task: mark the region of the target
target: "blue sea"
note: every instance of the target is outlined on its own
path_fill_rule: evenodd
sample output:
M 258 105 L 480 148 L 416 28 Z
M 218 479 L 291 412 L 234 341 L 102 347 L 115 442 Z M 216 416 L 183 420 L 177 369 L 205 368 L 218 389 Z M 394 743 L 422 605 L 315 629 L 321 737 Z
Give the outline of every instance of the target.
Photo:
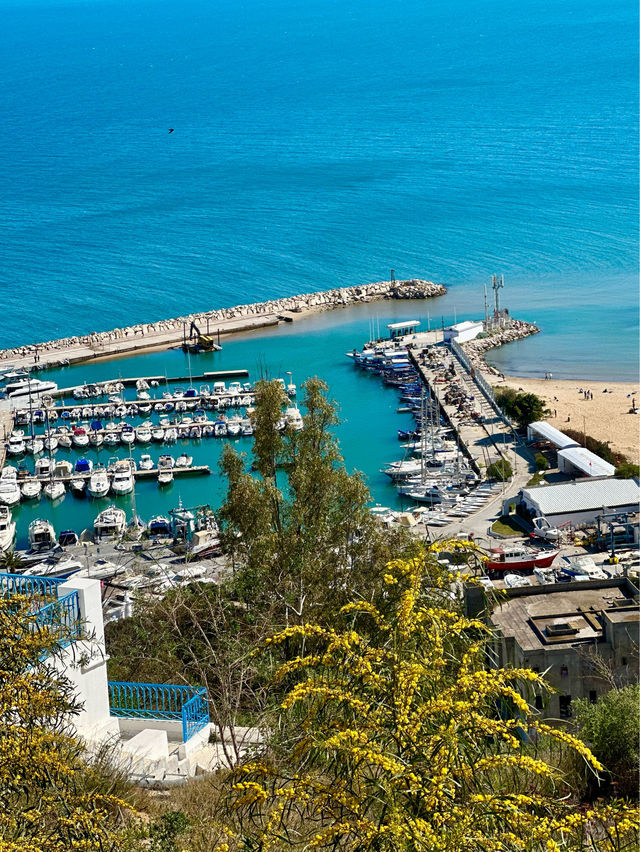
M 126 0 L 1 0 L 0 291 L 4 312 L 0 344 L 6 346 L 272 297 L 388 278 L 391 267 L 398 277 L 425 277 L 448 285 L 449 295 L 427 307 L 436 316 L 481 315 L 482 289 L 493 273 L 505 274 L 504 304 L 519 316 L 539 322 L 544 334 L 503 350 L 495 358 L 505 372 L 616 379 L 637 377 L 638 295 L 637 5 L 631 0 L 540 0 L 526 5 L 515 0 L 270 0 Z

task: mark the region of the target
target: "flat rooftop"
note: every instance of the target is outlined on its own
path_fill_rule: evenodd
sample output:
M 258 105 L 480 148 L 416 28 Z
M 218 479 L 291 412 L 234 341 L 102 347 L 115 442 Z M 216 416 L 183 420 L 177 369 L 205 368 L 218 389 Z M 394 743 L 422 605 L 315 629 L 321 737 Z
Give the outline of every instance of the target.
M 523 651 L 533 651 L 545 648 L 565 648 L 578 643 L 588 643 L 604 639 L 605 622 L 640 624 L 640 610 L 630 585 L 623 582 L 596 587 L 584 588 L 587 583 L 546 587 L 545 591 L 515 595 L 497 607 L 491 617 L 492 624 L 506 637 L 513 637 Z

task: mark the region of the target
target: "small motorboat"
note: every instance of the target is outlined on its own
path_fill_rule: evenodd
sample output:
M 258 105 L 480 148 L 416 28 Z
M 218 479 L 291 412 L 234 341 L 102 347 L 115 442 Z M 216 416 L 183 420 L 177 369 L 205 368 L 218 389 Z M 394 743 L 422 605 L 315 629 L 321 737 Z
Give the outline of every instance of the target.
M 119 435 L 115 432 L 107 432 L 104 436 L 104 444 L 107 446 L 115 446 L 119 445 L 120 441 Z
M 89 495 L 94 498 L 100 498 L 106 496 L 109 490 L 110 485 L 108 475 L 104 464 L 98 462 L 94 467 L 90 477 L 87 489 Z
M 160 442 L 164 441 L 164 429 L 159 426 L 152 428 L 151 432 L 153 441 Z
M 44 450 L 44 443 L 42 439 L 38 437 L 34 437 L 25 440 L 25 448 L 26 452 L 35 455 L 42 453 Z M 69 438 L 69 447 L 71 443 Z
M 168 455 L 161 455 L 158 461 L 158 485 L 162 486 L 170 484 L 174 479 L 173 468 L 175 463 L 173 458 Z
M 35 461 L 35 475 L 39 477 L 48 477 L 51 475 L 53 468 L 53 464 L 51 459 L 47 456 L 40 458 Z
M 193 457 L 189 456 L 185 453 L 183 453 L 176 459 L 175 466 L 181 468 L 190 467 L 193 463 Z
M 42 490 L 42 485 L 40 481 L 36 479 L 30 479 L 22 483 L 21 488 L 23 499 L 35 499 L 39 498 Z
M 155 466 L 152 457 L 148 454 L 143 454 L 138 465 L 139 470 L 153 470 Z
M 76 532 L 72 530 L 65 530 L 60 533 L 58 538 L 58 542 L 62 548 L 63 547 L 74 546 L 78 544 L 78 536 Z
M 121 431 L 120 437 L 123 444 L 132 445 L 135 441 L 135 430 L 131 427 L 123 428 Z
M 91 460 L 84 458 L 79 458 L 76 462 L 74 469 L 74 473 L 79 474 L 90 474 L 93 468 L 93 463 Z
M 146 423 L 136 429 L 135 432 L 137 442 L 143 444 L 147 444 L 151 443 L 152 439 L 152 433 L 150 428 Z
M 177 429 L 175 427 L 171 427 L 166 429 L 164 435 L 164 443 L 174 443 L 177 441 L 178 435 Z
M 149 537 L 171 537 L 172 534 L 171 529 L 171 524 L 169 518 L 162 516 L 156 516 L 149 521 L 148 528 Z
M 71 480 L 70 485 L 70 489 L 72 493 L 76 496 L 84 496 L 85 493 L 86 481 L 83 477 L 76 477 Z
M 63 498 L 66 492 L 65 484 L 59 480 L 51 480 L 44 485 L 43 490 L 44 495 L 53 501 Z
M 72 440 L 70 435 L 66 434 L 58 434 L 58 446 L 64 449 L 70 449 L 72 446 Z
M 117 462 L 111 486 L 113 494 L 122 495 L 132 492 L 134 485 L 133 472 L 128 460 Z
M 2 478 L 0 481 L 0 504 L 7 506 L 13 506 L 19 503 L 22 495 L 17 480 L 12 478 Z
M 73 431 L 72 441 L 74 445 L 80 448 L 88 447 L 89 443 L 89 437 L 86 430 L 82 427 L 76 427 Z
M 6 446 L 7 454 L 12 455 L 22 455 L 25 451 L 25 443 L 24 432 L 21 430 L 14 430 L 11 434 L 8 442 Z

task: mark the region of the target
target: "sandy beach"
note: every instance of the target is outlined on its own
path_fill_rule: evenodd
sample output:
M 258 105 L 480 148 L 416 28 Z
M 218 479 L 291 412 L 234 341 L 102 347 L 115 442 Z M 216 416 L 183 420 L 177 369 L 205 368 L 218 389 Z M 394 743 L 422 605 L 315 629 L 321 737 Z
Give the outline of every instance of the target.
M 547 418 L 550 423 L 561 431 L 568 428 L 584 431 L 596 439 L 610 442 L 613 448 L 623 453 L 631 461 L 638 463 L 640 459 L 640 413 L 630 413 L 635 397 L 636 405 L 640 409 L 640 383 L 614 382 L 583 382 L 575 380 L 537 379 L 505 376 L 504 380 L 496 376 L 485 374 L 489 382 L 496 387 L 507 386 L 534 393 L 544 399 L 552 414 Z M 591 391 L 593 399 L 586 399 L 582 391 Z

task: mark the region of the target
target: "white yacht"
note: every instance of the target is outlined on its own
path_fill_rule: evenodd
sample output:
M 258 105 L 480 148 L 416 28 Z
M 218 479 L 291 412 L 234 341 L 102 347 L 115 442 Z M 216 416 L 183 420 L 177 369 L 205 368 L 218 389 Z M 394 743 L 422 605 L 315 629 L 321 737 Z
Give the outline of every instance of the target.
M 45 456 L 40 458 L 35 461 L 35 475 L 41 477 L 48 477 L 52 474 L 53 465 L 51 459 L 47 456 Z
M 100 512 L 96 518 L 94 524 L 94 529 L 95 533 L 98 538 L 107 537 L 116 537 L 122 535 L 126 526 L 126 516 L 125 511 L 113 505 Z
M 66 491 L 64 483 L 59 480 L 51 480 L 45 484 L 43 488 L 43 494 L 53 501 L 60 499 L 65 495 Z
M 58 389 L 58 385 L 54 382 L 41 380 L 32 378 L 24 378 L 8 384 L 5 389 L 8 397 L 13 400 L 21 400 L 30 396 L 33 398 Z
M 7 506 L 13 506 L 19 504 L 21 497 L 21 492 L 16 479 L 10 478 L 0 478 L 0 504 Z
M 129 493 L 133 491 L 134 483 L 133 472 L 128 460 L 120 462 L 116 465 L 111 487 L 114 494 L 120 495 Z
M 35 519 L 29 526 L 28 533 L 29 549 L 33 551 L 42 551 L 52 549 L 56 544 L 55 530 L 50 522 L 44 519 Z
M 21 488 L 23 499 L 35 499 L 39 498 L 42 490 L 42 485 L 40 481 L 36 479 L 29 479 L 22 483 Z
M 24 432 L 21 430 L 16 430 L 11 433 L 7 446 L 7 454 L 12 455 L 22 455 L 25 451 L 25 445 Z
M 2 505 L 0 508 L 0 552 L 4 552 L 8 551 L 12 548 L 15 538 L 16 530 L 16 526 L 12 519 L 12 515 L 10 509 L 6 506 Z
M 109 490 L 110 485 L 109 480 L 105 466 L 101 463 L 95 464 L 88 483 L 87 492 L 91 497 L 98 498 L 106 496 Z

